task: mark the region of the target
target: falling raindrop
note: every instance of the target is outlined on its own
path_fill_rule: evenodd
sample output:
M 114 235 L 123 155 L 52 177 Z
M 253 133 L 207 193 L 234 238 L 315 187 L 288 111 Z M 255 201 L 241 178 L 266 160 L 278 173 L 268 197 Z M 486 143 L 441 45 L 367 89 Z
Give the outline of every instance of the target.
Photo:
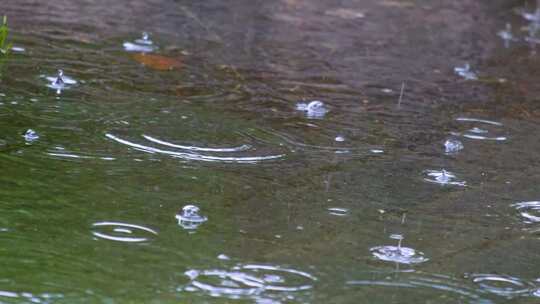
M 428 258 L 424 257 L 424 254 L 412 248 L 404 247 L 401 245 L 404 238 L 401 234 L 393 234 L 389 236 L 392 239 L 398 240 L 398 246 L 377 246 L 370 249 L 374 257 L 378 258 L 379 260 L 399 263 L 402 264 L 416 264 L 425 262 L 429 260 Z
M 456 74 L 462 77 L 467 80 L 477 80 L 478 78 L 477 74 L 473 71 L 471 69 L 469 64 L 467 63 L 462 67 L 455 67 L 454 70 Z
M 464 148 L 464 146 L 462 142 L 456 139 L 448 139 L 444 142 L 445 152 L 447 154 L 451 154 L 456 153 Z
M 124 41 L 123 46 L 126 51 L 133 52 L 139 52 L 146 53 L 151 52 L 157 49 L 157 45 L 156 47 L 151 39 L 150 41 L 149 35 L 147 32 L 143 32 L 141 38 L 137 39 L 133 42 L 125 42 Z
M 328 111 L 328 110 L 325 105 L 322 101 L 315 100 L 308 103 L 298 103 L 296 107 L 297 110 L 306 112 L 306 116 L 309 118 L 323 118 L 324 116 Z
M 59 69 L 56 76 L 53 77 L 51 76 L 45 78 L 49 81 L 50 81 L 50 84 L 46 85 L 50 88 L 56 90 L 56 94 L 60 94 L 62 90 L 68 88 L 69 86 L 77 84 L 77 81 L 70 77 L 64 75 L 63 69 Z

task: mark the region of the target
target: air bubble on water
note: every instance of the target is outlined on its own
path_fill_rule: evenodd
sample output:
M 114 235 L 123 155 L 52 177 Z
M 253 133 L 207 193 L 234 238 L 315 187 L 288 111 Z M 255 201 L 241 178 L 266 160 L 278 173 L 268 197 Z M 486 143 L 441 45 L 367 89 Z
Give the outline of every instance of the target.
M 467 62 L 463 67 L 455 67 L 454 70 L 456 74 L 462 77 L 467 80 L 477 80 L 478 78 L 477 74 L 473 71 L 472 71 L 470 66 Z
M 335 137 L 335 141 L 338 142 L 343 142 L 345 141 L 345 137 L 340 135 L 339 135 Z
M 26 51 L 25 48 L 16 46 L 13 46 L 12 45 L 11 50 L 15 52 L 22 53 Z
M 328 110 L 325 105 L 322 101 L 315 100 L 308 103 L 299 103 L 295 106 L 297 110 L 306 112 L 306 116 L 309 118 L 323 118 L 324 116 L 328 111 Z
M 193 230 L 199 227 L 203 222 L 207 221 L 207 217 L 203 216 L 199 214 L 200 208 L 194 205 L 185 205 L 179 213 L 175 216 L 178 221 L 178 225 L 187 230 Z
M 224 254 L 221 254 L 216 257 L 220 260 L 230 260 L 230 257 Z
M 448 139 L 444 142 L 445 152 L 445 153 L 450 154 L 455 153 L 463 149 L 464 147 L 463 143 L 460 141 L 456 139 Z
M 32 129 L 28 129 L 24 134 L 23 136 L 25 140 L 27 143 L 31 143 L 39 139 L 39 134 L 38 136 L 37 132 Z

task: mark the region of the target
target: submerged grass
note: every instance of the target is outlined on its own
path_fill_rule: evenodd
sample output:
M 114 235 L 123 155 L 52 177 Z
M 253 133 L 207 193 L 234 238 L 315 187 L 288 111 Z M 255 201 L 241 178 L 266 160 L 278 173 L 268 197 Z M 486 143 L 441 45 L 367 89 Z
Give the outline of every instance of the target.
M 11 48 L 11 43 L 7 43 L 7 38 L 9 30 L 8 31 L 7 21 L 7 17 L 5 16 L 4 15 L 2 23 L 0 26 L 0 55 L 7 55 L 9 52 Z

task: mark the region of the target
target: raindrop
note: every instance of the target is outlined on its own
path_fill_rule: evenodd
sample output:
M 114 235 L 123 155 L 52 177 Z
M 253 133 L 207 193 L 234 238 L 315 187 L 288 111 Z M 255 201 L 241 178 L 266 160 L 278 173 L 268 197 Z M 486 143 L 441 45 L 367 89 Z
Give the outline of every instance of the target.
M 306 112 L 306 116 L 309 118 L 323 118 L 328 111 L 328 110 L 325 105 L 322 101 L 315 100 L 308 103 L 298 103 L 296 107 L 297 110 Z
M 399 263 L 404 264 L 416 264 L 425 262 L 429 260 L 428 258 L 424 257 L 424 254 L 412 248 L 402 246 L 403 236 L 399 234 L 392 234 L 389 238 L 398 240 L 398 246 L 377 246 L 370 249 L 370 250 L 374 257 L 378 258 L 379 260 Z
M 445 152 L 447 154 L 451 154 L 456 153 L 464 148 L 464 146 L 462 142 L 456 139 L 448 139 L 444 142 Z
M 478 78 L 477 74 L 473 71 L 471 69 L 469 64 L 467 63 L 462 67 L 455 67 L 454 70 L 456 74 L 462 77 L 467 80 L 477 80 Z
M 149 241 L 153 235 L 157 235 L 157 232 L 149 228 L 137 225 L 125 223 L 117 222 L 98 222 L 91 225 L 96 229 L 92 232 L 95 237 L 108 240 L 133 243 L 144 242 Z
M 77 81 L 70 77 L 64 75 L 64 74 L 63 70 L 59 69 L 56 76 L 53 77 L 51 76 L 45 78 L 49 81 L 50 81 L 50 84 L 46 85 L 50 88 L 56 90 L 57 94 L 60 94 L 62 90 L 67 88 L 72 85 L 76 85 Z
M 124 41 L 123 46 L 126 51 L 133 52 L 151 52 L 157 49 L 157 45 L 156 47 L 151 39 L 150 41 L 149 35 L 147 32 L 143 32 L 141 38 L 137 39 L 133 42 L 125 42 Z
M 426 176 L 424 179 L 425 181 L 442 185 L 466 186 L 466 182 L 464 181 L 460 181 L 456 180 L 456 178 L 455 174 L 451 172 L 444 169 L 443 169 L 439 171 L 437 170 L 427 170 L 423 172 Z
M 39 134 L 38 136 L 37 132 L 32 129 L 28 129 L 24 134 L 23 136 L 25 140 L 27 143 L 31 143 L 39 139 Z
M 15 52 L 17 52 L 22 53 L 26 51 L 25 48 L 16 46 L 12 46 L 11 50 Z
M 513 36 L 512 32 L 512 28 L 510 23 L 507 23 L 506 26 L 505 30 L 500 31 L 496 34 L 504 41 L 505 48 L 508 48 L 511 41 L 515 41 L 517 39 Z
M 203 216 L 199 214 L 200 208 L 194 205 L 185 205 L 179 213 L 175 216 L 178 221 L 178 225 L 187 230 L 193 230 L 199 227 L 203 222 L 207 221 L 207 217 Z

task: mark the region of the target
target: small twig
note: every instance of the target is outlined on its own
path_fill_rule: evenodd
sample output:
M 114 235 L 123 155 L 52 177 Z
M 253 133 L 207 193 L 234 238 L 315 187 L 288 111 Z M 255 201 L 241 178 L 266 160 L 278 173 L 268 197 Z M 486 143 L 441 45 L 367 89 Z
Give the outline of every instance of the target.
M 405 82 L 402 82 L 402 84 L 400 94 L 398 101 L 398 107 L 399 109 L 402 101 L 402 100 L 404 92 L 405 84 Z

